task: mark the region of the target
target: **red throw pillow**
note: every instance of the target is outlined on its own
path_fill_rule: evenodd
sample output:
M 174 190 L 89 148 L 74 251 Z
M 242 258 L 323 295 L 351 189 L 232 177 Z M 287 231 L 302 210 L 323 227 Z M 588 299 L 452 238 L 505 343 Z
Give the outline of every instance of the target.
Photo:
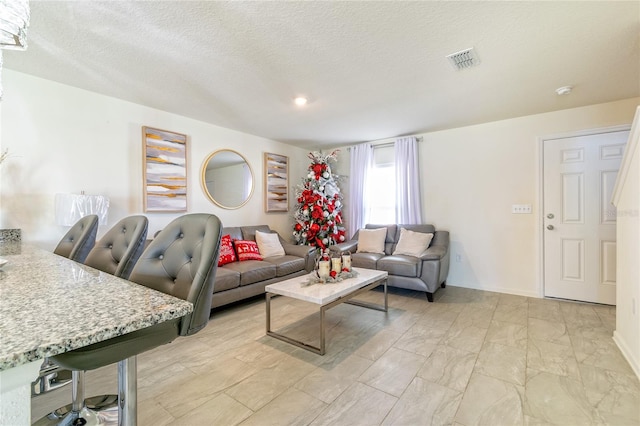
M 261 256 L 256 241 L 236 240 L 235 239 L 234 243 L 236 251 L 239 261 L 254 260 L 263 260 L 262 256 Z
M 229 263 L 235 262 L 237 260 L 233 245 L 232 240 L 230 235 L 225 235 L 221 237 L 220 252 L 218 264 L 219 267 Z

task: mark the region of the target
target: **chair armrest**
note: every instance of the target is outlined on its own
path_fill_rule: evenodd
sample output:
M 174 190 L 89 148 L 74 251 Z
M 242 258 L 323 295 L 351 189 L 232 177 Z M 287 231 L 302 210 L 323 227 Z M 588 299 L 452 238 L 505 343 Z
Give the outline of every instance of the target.
M 436 231 L 434 234 L 434 238 L 430 246 L 421 254 L 420 259 L 423 260 L 439 260 L 448 254 L 449 248 L 449 231 Z
M 346 241 L 342 243 L 330 246 L 329 247 L 330 253 L 334 255 L 338 255 L 343 252 L 347 251 L 353 253 L 356 251 L 358 242 L 357 240 L 349 240 L 351 241 Z

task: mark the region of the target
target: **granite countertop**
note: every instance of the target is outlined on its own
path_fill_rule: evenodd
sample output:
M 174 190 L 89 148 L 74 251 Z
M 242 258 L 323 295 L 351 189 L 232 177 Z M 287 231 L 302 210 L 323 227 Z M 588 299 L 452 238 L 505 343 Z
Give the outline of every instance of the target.
M 194 309 L 191 303 L 91 268 L 44 250 L 18 243 L 13 247 L 8 246 L 14 243 L 4 242 L 1 257 L 9 261 L 0 272 L 0 371 L 101 341 L 188 314 Z

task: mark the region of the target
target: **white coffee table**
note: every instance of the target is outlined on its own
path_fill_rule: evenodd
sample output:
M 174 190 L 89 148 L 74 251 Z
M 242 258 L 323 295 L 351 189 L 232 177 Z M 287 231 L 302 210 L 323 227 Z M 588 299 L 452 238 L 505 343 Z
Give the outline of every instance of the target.
M 313 284 L 305 287 L 301 284 L 310 279 L 308 275 L 301 276 L 266 286 L 266 334 L 278 339 L 321 355 L 325 355 L 325 312 L 329 309 L 342 303 L 347 303 L 386 312 L 388 308 L 387 285 L 388 272 L 384 271 L 371 270 L 362 268 L 354 268 L 358 273 L 358 277 L 346 279 L 340 282 L 323 284 Z M 309 302 L 320 306 L 320 347 L 314 346 L 276 332 L 271 330 L 271 299 L 275 294 Z M 350 299 L 380 285 L 384 285 L 384 306 Z

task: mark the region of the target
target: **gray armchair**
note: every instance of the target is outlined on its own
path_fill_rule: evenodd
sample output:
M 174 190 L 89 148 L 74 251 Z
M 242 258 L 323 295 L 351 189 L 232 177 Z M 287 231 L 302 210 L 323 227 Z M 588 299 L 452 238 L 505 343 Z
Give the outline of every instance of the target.
M 411 225 L 380 225 L 366 224 L 365 229 L 374 229 L 386 227 L 387 231 L 383 254 L 379 253 L 358 253 L 358 231 L 350 241 L 329 247 L 332 253 L 351 252 L 352 260 L 352 266 L 369 269 L 384 270 L 388 272 L 388 285 L 395 287 L 426 292 L 428 301 L 433 303 L 433 294 L 440 287 L 445 288 L 449 267 L 449 231 L 436 231 L 434 226 L 429 224 Z M 416 232 L 427 233 L 433 233 L 434 236 L 428 248 L 418 257 L 403 255 L 393 255 L 400 236 L 401 228 Z

